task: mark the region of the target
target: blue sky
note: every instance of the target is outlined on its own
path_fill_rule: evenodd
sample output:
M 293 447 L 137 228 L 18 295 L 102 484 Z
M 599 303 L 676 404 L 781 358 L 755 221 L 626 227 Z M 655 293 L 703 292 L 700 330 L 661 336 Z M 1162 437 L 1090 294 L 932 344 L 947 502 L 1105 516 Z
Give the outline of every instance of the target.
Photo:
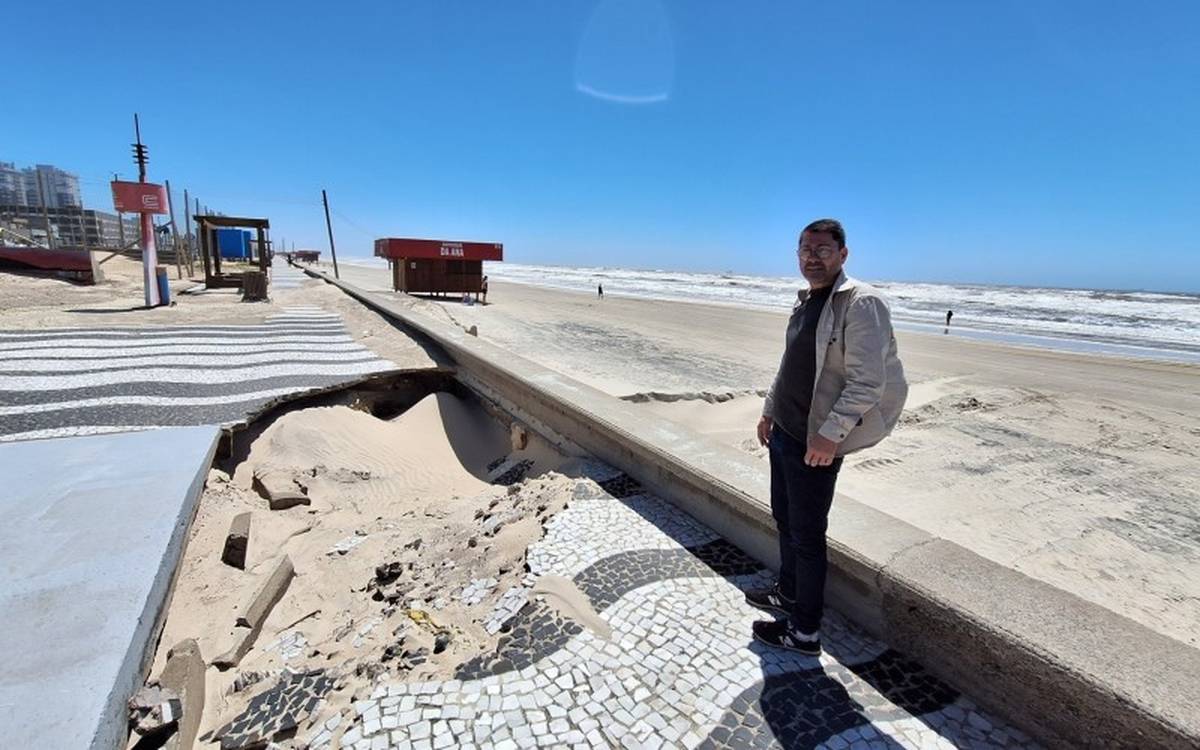
M 319 190 L 329 189 L 340 255 L 367 254 L 375 235 L 504 241 L 509 261 L 785 274 L 792 271 L 795 234 L 811 218 L 835 215 L 848 226 L 853 271 L 867 278 L 1200 291 L 1200 4 L 1193 2 L 748 2 L 630 0 L 513 2 L 157 4 L 143 20 L 108 3 L 19 4 L 4 11 L 10 28 L 26 29 L 0 108 L 0 160 L 53 163 L 80 173 L 87 203 L 108 208 L 107 175 L 134 175 L 129 155 L 132 111 L 140 111 L 152 175 L 226 213 L 269 216 L 275 237 L 327 251 Z M 54 41 L 53 54 L 33 50 L 42 38 Z M 137 63 L 140 35 L 153 51 Z

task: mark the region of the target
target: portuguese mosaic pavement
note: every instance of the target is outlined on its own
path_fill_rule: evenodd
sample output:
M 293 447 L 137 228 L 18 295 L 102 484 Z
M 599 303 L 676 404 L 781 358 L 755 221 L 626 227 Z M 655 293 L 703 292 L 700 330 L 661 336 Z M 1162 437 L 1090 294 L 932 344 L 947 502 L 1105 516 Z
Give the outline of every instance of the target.
M 334 729 L 324 725 L 306 739 L 312 747 L 353 749 L 474 747 L 773 748 L 1034 748 L 1031 738 L 992 717 L 901 654 L 868 637 L 833 612 L 828 614 L 822 631 L 826 652 L 818 659 L 765 648 L 750 638 L 750 623 L 767 616 L 744 603 L 744 589 L 768 583 L 769 573 L 719 536 L 609 467 L 590 463 L 567 508 L 548 522 L 545 536 L 528 549 L 529 583 L 543 576 L 567 577 L 581 590 L 610 632 L 600 633 L 562 615 L 535 594 L 507 624 L 495 652 L 467 661 L 449 681 L 416 683 L 388 681 L 378 685 L 371 699 L 356 702 L 351 720 Z
M 260 324 L 0 330 L 0 442 L 115 432 L 171 425 L 236 424 L 276 399 L 308 391 L 333 387 L 396 367 L 353 340 L 339 316 L 312 306 L 286 308 Z

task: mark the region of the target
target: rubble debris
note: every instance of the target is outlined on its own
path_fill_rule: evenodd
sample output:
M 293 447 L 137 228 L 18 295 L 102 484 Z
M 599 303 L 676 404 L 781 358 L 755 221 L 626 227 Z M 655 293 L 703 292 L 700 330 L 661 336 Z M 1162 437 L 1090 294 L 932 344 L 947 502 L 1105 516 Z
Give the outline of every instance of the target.
M 440 654 L 447 648 L 451 641 L 451 637 L 450 632 L 446 630 L 441 630 L 435 637 L 433 652 L 435 654 Z
M 271 652 L 277 652 L 282 660 L 286 662 L 302 655 L 308 642 L 303 633 L 295 629 L 284 633 L 270 644 L 264 647 L 264 651 Z
M 394 666 L 401 671 L 408 671 L 425 663 L 430 652 L 426 647 L 410 648 L 405 648 L 405 637 L 401 636 L 396 642 L 387 646 L 381 657 L 381 663 L 394 662 Z M 434 653 L 440 653 L 435 644 Z
M 288 473 L 277 469 L 265 468 L 260 468 L 253 471 L 252 486 L 262 497 L 266 499 L 271 510 L 282 510 L 299 505 L 311 505 L 311 500 L 294 481 Z
M 460 595 L 460 601 L 467 606 L 473 606 L 483 600 L 499 583 L 497 579 L 493 578 L 474 579 L 464 589 Z
M 294 569 L 289 558 L 285 555 L 242 615 L 238 617 L 233 635 L 234 645 L 224 653 L 214 659 L 212 665 L 223 671 L 236 666 L 250 649 L 257 638 L 268 614 L 283 595 L 294 574 Z
M 294 627 L 300 623 L 321 613 L 321 609 L 315 609 L 306 614 L 282 628 L 281 631 L 285 631 Z
M 237 515 L 232 520 L 225 542 L 221 558 L 222 562 L 235 568 L 244 570 L 250 534 L 251 512 L 245 512 Z
M 488 634 L 493 635 L 499 632 L 528 602 L 529 589 L 521 586 L 509 588 L 501 597 L 484 623 L 484 629 Z
M 213 659 L 212 665 L 219 670 L 224 671 L 236 666 L 250 649 L 258 634 L 258 629 L 244 628 L 239 627 L 234 629 L 233 638 L 235 643 L 226 651 Z
M 483 534 L 490 537 L 495 535 L 506 524 L 521 520 L 523 515 L 518 509 L 509 509 L 486 516 L 483 521 L 481 528 Z
M 339 555 L 344 556 L 356 547 L 366 541 L 367 537 L 356 533 L 356 535 L 350 536 L 340 541 L 328 550 L 326 554 L 330 556 Z
M 175 731 L 182 712 L 182 702 L 179 695 L 173 690 L 154 685 L 148 685 L 139 689 L 128 701 L 130 727 L 140 737 L 152 737 Z
M 215 733 L 214 738 L 220 741 L 222 750 L 242 750 L 262 746 L 277 739 L 282 739 L 316 711 L 322 700 L 334 687 L 334 679 L 321 669 L 302 672 L 285 671 L 276 684 L 266 691 L 255 696 L 244 711 Z
M 374 681 L 382 675 L 388 674 L 388 668 L 382 664 L 372 662 L 370 663 L 361 663 L 356 666 L 355 671 L 355 675 L 359 677 L 365 677 L 370 680 Z
M 238 674 L 233 683 L 231 688 L 231 692 L 236 693 L 241 692 L 251 686 L 266 679 L 276 676 L 278 672 L 272 671 L 246 671 Z
M 518 451 L 523 450 L 527 447 L 529 438 L 527 430 L 520 424 L 513 422 L 510 426 L 510 443 L 513 451 Z
M 236 622 L 237 626 L 254 628 L 260 627 L 271 610 L 283 595 L 295 574 L 293 564 L 288 556 L 284 555 L 242 615 L 238 617 Z
M 315 725 L 310 735 L 305 741 L 304 745 L 311 750 L 322 750 L 331 746 L 334 733 L 340 727 L 342 720 L 342 715 L 336 712 L 334 715 L 322 723 Z
M 198 643 L 195 639 L 185 639 L 169 649 L 167 661 L 158 681 L 162 688 L 179 696 L 181 714 L 177 720 L 178 730 L 168 738 L 164 746 L 165 750 L 188 750 L 194 746 L 204 709 L 206 696 L 205 679 L 206 665 L 202 657 Z
M 364 623 L 358 628 L 355 639 L 352 644 L 355 649 L 360 648 L 364 645 L 366 636 L 374 630 L 377 626 L 383 622 L 383 617 L 374 617 Z
M 380 587 L 385 586 L 393 582 L 401 576 L 406 568 L 405 564 L 398 561 L 378 565 L 375 570 L 375 577 L 372 582 L 375 587 Z

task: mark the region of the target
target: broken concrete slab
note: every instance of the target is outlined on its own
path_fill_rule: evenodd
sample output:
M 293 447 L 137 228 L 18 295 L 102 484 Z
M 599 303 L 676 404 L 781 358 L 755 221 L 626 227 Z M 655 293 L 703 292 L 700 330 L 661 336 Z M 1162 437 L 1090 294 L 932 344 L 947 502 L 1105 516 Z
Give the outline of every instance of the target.
M 279 562 L 240 616 L 236 619 L 236 626 L 232 635 L 233 645 L 225 652 L 213 660 L 212 665 L 223 671 L 236 666 L 253 645 L 261 631 L 263 624 L 270 612 L 285 592 L 294 574 L 294 568 L 289 558 L 285 555 Z
M 266 499 L 271 510 L 282 510 L 300 505 L 311 505 L 311 499 L 302 492 L 289 473 L 281 470 L 269 468 L 260 468 L 253 473 L 252 484 L 256 492 Z
M 285 592 L 295 573 L 293 564 L 288 556 L 284 555 L 280 560 L 271 574 L 263 584 L 254 598 L 238 618 L 236 624 L 241 627 L 260 628 L 267 616 Z
M 221 560 L 232 567 L 244 570 L 250 535 L 251 512 L 244 512 L 235 516 L 232 521 L 226 537 Z
M 150 685 L 140 688 L 128 701 L 130 726 L 135 734 L 144 738 L 154 738 L 176 730 L 177 723 L 182 713 L 182 703 L 179 696 L 175 691 L 158 686 Z
M 127 729 L 127 700 L 145 677 L 173 577 L 220 432 L 213 426 L 197 426 L 0 444 L 0 512 L 6 520 L 0 527 L 0 664 L 4 664 L 0 688 L 0 734 L 6 747 L 112 748 L 123 744 Z
M 178 729 L 166 742 L 163 750 L 187 750 L 194 746 L 205 704 L 205 666 L 197 640 L 187 639 L 175 645 L 168 653 L 168 659 L 158 682 L 163 689 L 171 691 L 179 696 L 182 712 L 178 719 Z

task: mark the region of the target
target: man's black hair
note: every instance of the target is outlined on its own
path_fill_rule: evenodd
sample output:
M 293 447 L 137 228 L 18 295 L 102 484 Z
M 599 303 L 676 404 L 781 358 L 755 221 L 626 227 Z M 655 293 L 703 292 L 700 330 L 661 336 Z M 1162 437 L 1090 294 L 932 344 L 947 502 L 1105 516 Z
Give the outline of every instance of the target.
M 846 236 L 844 228 L 840 222 L 834 219 L 821 219 L 812 222 L 801 231 L 801 237 L 805 232 L 822 233 L 827 233 L 831 235 L 838 244 L 839 249 L 846 247 Z

